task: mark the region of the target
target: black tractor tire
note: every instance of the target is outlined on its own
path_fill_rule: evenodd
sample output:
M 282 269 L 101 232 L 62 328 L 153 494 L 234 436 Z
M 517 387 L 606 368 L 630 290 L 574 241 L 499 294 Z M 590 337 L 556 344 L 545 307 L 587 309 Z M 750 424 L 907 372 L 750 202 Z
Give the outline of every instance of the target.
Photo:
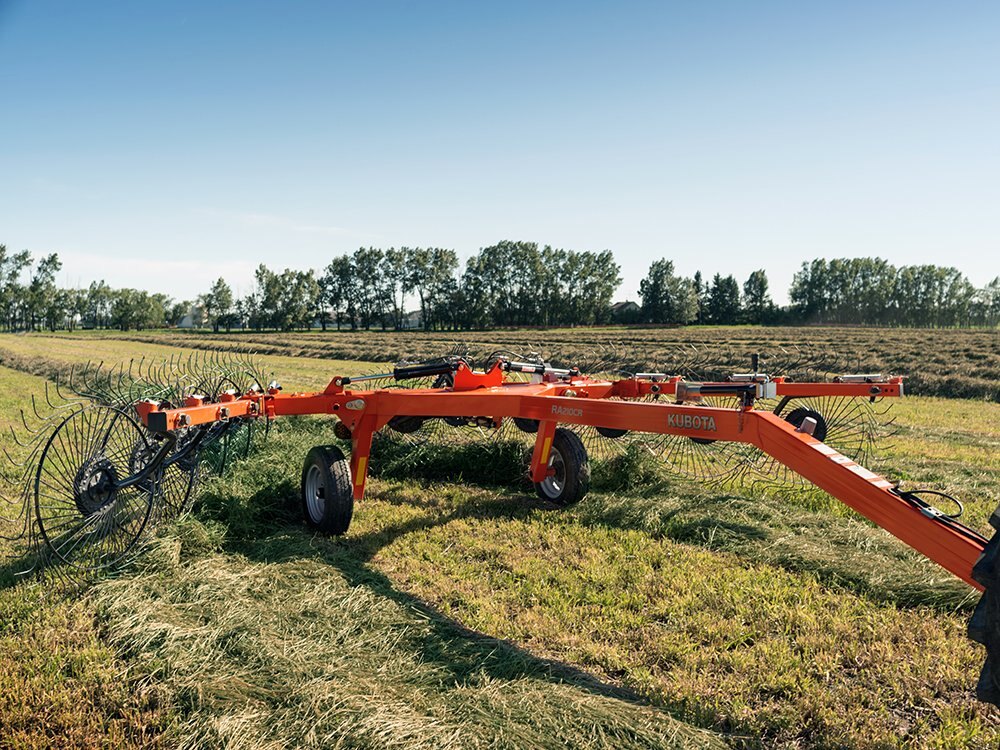
M 979 701 L 1000 706 L 1000 506 L 990 517 L 989 522 L 996 532 L 986 545 L 980 558 L 974 567 L 972 573 L 973 578 L 985 588 L 984 592 L 972 616 L 968 626 L 968 637 L 986 648 L 986 657 L 976 691 Z
M 555 474 L 534 485 L 537 495 L 542 499 L 563 507 L 572 505 L 583 499 L 589 491 L 591 475 L 587 451 L 580 437 L 568 428 L 556 428 L 549 454 L 549 467 L 554 468 Z
M 301 489 L 301 504 L 306 525 L 326 535 L 341 535 L 347 532 L 352 518 L 354 505 L 352 480 L 349 461 L 337 446 L 316 446 L 309 451 L 303 466 Z

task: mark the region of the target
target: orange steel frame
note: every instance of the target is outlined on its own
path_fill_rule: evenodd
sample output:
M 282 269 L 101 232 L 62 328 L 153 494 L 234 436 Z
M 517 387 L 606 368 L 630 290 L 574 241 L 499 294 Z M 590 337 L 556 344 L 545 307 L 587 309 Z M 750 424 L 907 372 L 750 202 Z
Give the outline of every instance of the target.
M 223 396 L 220 403 L 206 404 L 194 396 L 181 408 L 161 410 L 155 402 L 140 402 L 136 407 L 144 423 L 153 431 L 165 432 L 237 418 L 327 414 L 335 415 L 351 430 L 351 468 L 355 501 L 363 498 L 373 435 L 395 416 L 489 418 L 497 424 L 504 418 L 519 417 L 539 422 L 531 462 L 531 479 L 538 483 L 546 477 L 550 449 L 557 425 L 563 423 L 752 444 L 977 589 L 984 588 L 972 578 L 972 569 L 987 543 L 985 538 L 956 522 L 925 510 L 904 498 L 887 479 L 863 467 L 776 415 L 748 404 L 735 409 L 667 402 L 610 400 L 674 394 L 681 379 L 647 380 L 635 378 L 610 381 L 577 376 L 537 383 L 506 382 L 499 364 L 483 374 L 471 371 L 462 361 L 455 372 L 453 386 L 442 388 L 351 390 L 348 378 L 334 378 L 323 392 L 285 394 L 273 388 L 266 393 Z M 772 381 L 778 396 L 798 397 L 821 396 L 883 397 L 903 395 L 902 378 L 878 382 L 793 383 L 779 378 Z M 720 383 L 711 385 L 738 386 L 746 383 Z

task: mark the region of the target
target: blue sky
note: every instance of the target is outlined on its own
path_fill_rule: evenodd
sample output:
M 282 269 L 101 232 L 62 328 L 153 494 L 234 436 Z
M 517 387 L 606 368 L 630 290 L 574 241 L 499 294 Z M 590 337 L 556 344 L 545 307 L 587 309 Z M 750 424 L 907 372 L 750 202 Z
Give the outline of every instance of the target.
M 0 243 L 64 258 L 64 284 L 86 283 L 94 277 L 191 298 L 221 275 L 246 292 L 256 264 L 321 268 L 334 255 L 363 246 L 435 245 L 455 248 L 462 257 L 506 237 L 583 250 L 612 249 L 624 268 L 621 298 L 633 297 L 651 260 L 672 257 L 681 273 L 733 273 L 742 281 L 754 268 L 766 268 L 779 301 L 801 261 L 819 256 L 881 255 L 894 262 L 955 264 L 979 285 L 1000 274 L 1000 3 L 584 2 L 121 3 L 0 0 Z

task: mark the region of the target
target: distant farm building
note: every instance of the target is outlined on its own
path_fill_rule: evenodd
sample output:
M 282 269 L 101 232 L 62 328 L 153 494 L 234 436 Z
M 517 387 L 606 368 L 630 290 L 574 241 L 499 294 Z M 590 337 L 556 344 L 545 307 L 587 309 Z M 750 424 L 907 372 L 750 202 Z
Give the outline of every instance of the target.
M 630 301 L 622 301 L 613 304 L 610 309 L 613 322 L 623 324 L 630 324 L 639 322 L 641 315 L 641 308 L 637 303 Z

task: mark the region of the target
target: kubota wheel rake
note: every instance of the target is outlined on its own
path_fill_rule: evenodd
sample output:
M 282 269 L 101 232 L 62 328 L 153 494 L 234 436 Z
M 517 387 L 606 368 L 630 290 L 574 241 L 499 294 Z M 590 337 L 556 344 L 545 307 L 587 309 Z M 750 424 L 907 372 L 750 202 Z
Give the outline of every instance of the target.
M 333 378 L 322 392 L 285 393 L 274 383 L 264 389 L 254 367 L 211 360 L 213 387 L 206 387 L 205 371 L 177 362 L 161 368 L 95 369 L 60 403 L 34 427 L 24 420 L 32 438 L 21 444 L 22 490 L 17 497 L 24 535 L 40 549 L 39 560 L 82 571 L 98 571 L 119 565 L 133 554 L 158 519 L 186 508 L 199 467 L 226 438 L 245 449 L 237 432 L 284 415 L 328 415 L 335 418 L 333 433 L 350 444 L 349 455 L 334 445 L 310 450 L 302 472 L 302 508 L 308 526 L 329 535 L 348 531 L 356 502 L 363 499 L 374 437 L 381 433 L 419 442 L 440 435 L 451 441 L 491 435 L 530 444 L 529 477 L 539 497 L 559 506 L 579 502 L 589 490 L 591 452 L 641 450 L 695 476 L 711 471 L 716 481 L 797 480 L 817 486 L 985 594 L 970 624 L 970 636 L 987 647 L 987 659 L 977 692 L 982 700 L 1000 703 L 1000 536 L 991 541 L 926 502 L 927 493 L 904 490 L 858 463 L 870 446 L 878 401 L 903 395 L 903 379 L 866 374 L 803 382 L 753 371 L 700 382 L 665 373 L 640 373 L 609 377 L 588 377 L 575 368 L 560 368 L 495 353 L 479 371 L 461 356 L 396 366 L 391 373 Z M 990 521 L 1000 530 L 1000 515 Z

